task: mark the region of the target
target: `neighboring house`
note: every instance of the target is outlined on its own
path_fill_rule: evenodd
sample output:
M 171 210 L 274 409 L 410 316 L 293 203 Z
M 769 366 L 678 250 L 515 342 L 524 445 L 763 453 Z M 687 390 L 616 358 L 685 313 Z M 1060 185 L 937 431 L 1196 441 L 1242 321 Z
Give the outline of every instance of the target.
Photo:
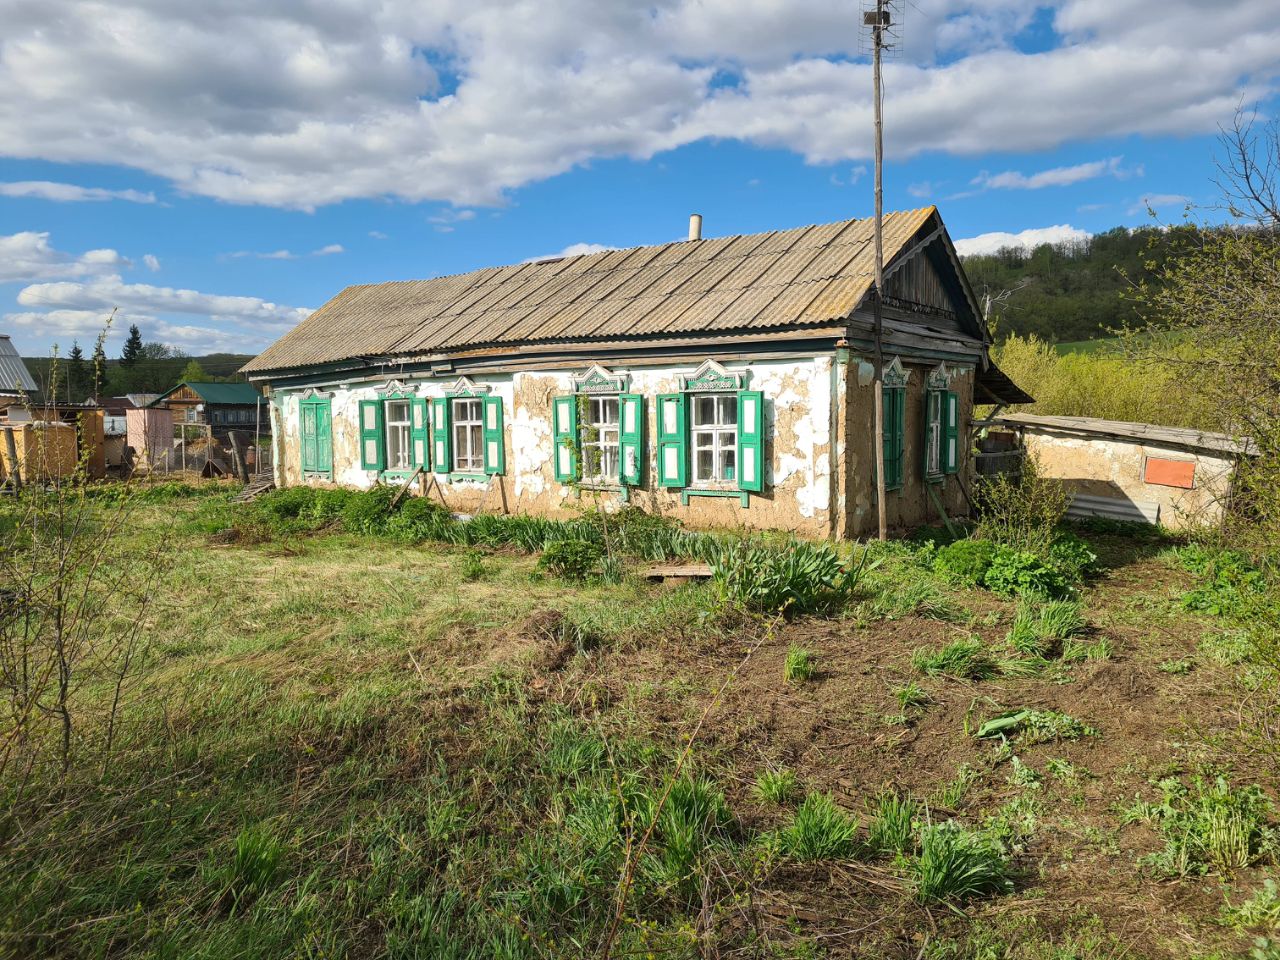
M 754 235 L 704 239 L 520 264 L 429 280 L 349 287 L 247 365 L 244 372 L 270 396 L 279 486 L 335 482 L 356 487 L 404 480 L 421 467 L 435 480 L 434 493 L 452 509 L 565 514 L 594 499 L 637 504 L 696 525 L 784 529 L 811 536 L 855 537 L 876 529 L 873 414 L 872 221 L 855 220 Z M 887 510 L 891 526 L 902 527 L 970 510 L 964 487 L 971 469 L 968 427 L 973 403 L 1031 402 L 990 364 L 988 334 L 956 253 L 935 207 L 886 216 L 884 330 Z
M 1160 523 L 1173 529 L 1220 521 L 1229 508 L 1238 460 L 1256 453 L 1251 441 L 1196 430 L 1081 417 L 1047 416 L 1018 413 L 995 418 L 992 425 L 1016 432 L 1027 455 L 1034 457 L 1041 475 L 1062 480 L 1074 498 L 1068 515 Z
M 147 406 L 172 410 L 175 425 L 185 424 L 207 426 L 214 437 L 225 438 L 232 429 L 250 434 L 256 432 L 267 434 L 271 428 L 266 404 L 262 396 L 251 384 L 242 382 L 184 382 L 152 400 Z
M 9 335 L 0 334 L 0 402 L 8 401 L 12 402 L 20 400 L 22 395 L 35 393 L 38 387 L 13 344 Z

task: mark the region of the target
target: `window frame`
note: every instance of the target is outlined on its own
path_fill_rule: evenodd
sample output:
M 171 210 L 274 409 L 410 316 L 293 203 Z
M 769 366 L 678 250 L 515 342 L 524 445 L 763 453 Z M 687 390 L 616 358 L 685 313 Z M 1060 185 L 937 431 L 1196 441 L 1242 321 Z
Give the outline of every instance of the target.
M 485 398 L 481 396 L 452 396 L 448 398 L 448 428 L 450 436 L 450 473 L 487 478 L 485 468 Z M 460 461 L 461 449 L 463 445 L 460 441 L 460 428 L 467 428 L 468 463 L 464 466 Z M 474 404 L 475 418 L 463 418 L 457 415 L 461 404 Z
M 937 482 L 944 478 L 946 461 L 944 448 L 945 440 L 944 418 L 945 414 L 946 396 L 944 391 L 935 389 L 926 389 L 925 394 L 925 431 L 924 476 L 927 481 Z
M 706 391 L 689 394 L 688 436 L 690 463 L 689 487 L 696 489 L 718 490 L 739 489 L 739 442 L 741 430 L 739 411 L 739 391 Z M 700 475 L 699 453 L 707 449 L 711 455 L 711 474 L 708 478 Z M 707 400 L 712 402 L 713 422 L 700 424 L 698 420 L 700 406 Z M 723 463 L 726 453 L 732 457 L 732 476 L 723 476 Z M 700 445 L 698 437 L 699 433 L 712 435 L 710 446 Z M 726 409 L 732 412 L 732 423 L 722 422 L 720 418 Z
M 408 474 L 414 470 L 412 429 L 413 407 L 412 398 L 407 395 L 383 398 L 383 421 L 382 428 L 383 454 L 383 472 L 391 474 Z M 393 446 L 392 441 L 393 429 L 402 436 L 400 440 L 401 448 L 397 452 L 402 454 L 394 463 L 392 457 Z M 404 420 L 392 419 L 392 409 L 401 405 L 404 409 Z
M 580 408 L 577 417 L 581 480 L 585 484 L 614 487 L 621 486 L 622 448 L 622 426 L 623 404 L 621 394 L 616 393 L 577 394 L 577 402 Z M 615 418 L 612 422 L 596 419 L 591 412 L 593 403 L 603 405 L 612 403 Z M 590 449 L 598 451 L 598 470 L 592 473 L 589 468 L 592 461 Z M 611 428 L 612 441 L 607 440 L 603 435 L 602 426 Z M 610 462 L 606 454 L 610 448 L 613 454 L 611 470 L 604 467 Z M 589 433 L 592 429 L 596 431 L 595 439 L 591 439 Z

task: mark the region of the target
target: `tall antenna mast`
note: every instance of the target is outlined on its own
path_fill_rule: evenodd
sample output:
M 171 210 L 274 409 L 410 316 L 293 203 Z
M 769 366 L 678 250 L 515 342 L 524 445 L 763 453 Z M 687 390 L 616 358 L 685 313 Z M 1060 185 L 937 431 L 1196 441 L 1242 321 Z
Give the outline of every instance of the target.
M 873 387 L 874 399 L 874 449 L 878 522 L 878 539 L 887 540 L 887 509 L 884 452 L 883 331 L 882 301 L 883 297 L 883 181 L 882 56 L 892 22 L 892 0 L 874 0 L 874 8 L 863 10 L 863 24 L 870 27 L 873 68 L 874 136 L 875 149 L 874 176 L 874 241 L 875 271 L 873 305 L 874 327 Z

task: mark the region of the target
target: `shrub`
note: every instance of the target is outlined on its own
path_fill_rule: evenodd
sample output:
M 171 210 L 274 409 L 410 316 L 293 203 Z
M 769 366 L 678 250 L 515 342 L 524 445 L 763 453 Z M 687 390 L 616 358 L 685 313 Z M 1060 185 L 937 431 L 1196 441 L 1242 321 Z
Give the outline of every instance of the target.
M 996 546 L 989 541 L 968 539 L 955 541 L 937 550 L 933 564 L 935 572 L 961 582 L 977 585 L 982 583 L 996 553 Z
M 847 602 L 854 592 L 866 566 L 866 554 L 857 565 L 844 562 L 830 544 L 794 541 L 779 550 L 759 543 L 743 542 L 726 545 L 711 563 L 713 581 L 722 600 L 756 612 L 794 614 L 830 612 Z
M 538 562 L 538 567 L 564 579 L 581 581 L 587 579 L 595 570 L 603 555 L 603 548 L 597 543 L 580 539 L 561 539 L 548 542 Z
M 804 862 L 848 858 L 856 850 L 857 821 L 839 808 L 829 794 L 810 794 L 796 811 L 791 823 L 780 832 L 778 837 L 782 851 L 794 859 Z
M 917 898 L 923 902 L 959 901 L 978 896 L 1012 892 L 1013 886 L 1007 861 L 996 844 L 979 834 L 966 830 L 954 821 L 926 826 L 921 832 L 919 856 L 911 862 L 910 871 L 915 882 Z
M 387 519 L 383 531 L 393 539 L 410 542 L 420 542 L 426 540 L 436 540 L 451 541 L 450 528 L 457 525 L 448 510 L 438 503 L 423 497 L 413 497 L 404 501 L 399 510 Z
M 1068 594 L 1070 590 L 1068 583 L 1061 573 L 1041 560 L 1035 553 L 1000 546 L 996 551 L 991 564 L 984 576 L 984 585 L 994 592 L 1005 596 L 1024 595 L 1062 597 Z
M 391 513 L 391 503 L 397 492 L 390 487 L 379 484 L 368 490 L 352 494 L 343 508 L 342 519 L 343 525 L 346 530 L 353 533 L 376 534 L 382 532 Z
M 759 775 L 753 788 L 753 793 L 762 802 L 780 805 L 788 803 L 799 793 L 799 781 L 794 772 L 787 768 L 780 768 L 776 770 L 766 771 Z
M 1070 495 L 1059 481 L 1042 477 L 1035 459 L 1029 456 L 1025 460 L 1019 475 L 1003 474 L 996 478 L 985 480 L 975 490 L 976 505 L 979 517 L 978 536 L 1001 546 L 1046 557 L 1058 535 L 1058 528 L 1065 516 L 1070 502 Z
M 806 682 L 814 676 L 816 670 L 812 655 L 808 650 L 792 645 L 787 652 L 784 664 L 784 677 L 787 682 L 795 684 Z
M 893 793 L 886 793 L 880 797 L 868 830 L 868 844 L 870 848 L 882 854 L 890 855 L 910 852 L 914 847 L 914 822 L 917 812 L 916 802 L 908 797 L 901 797 Z
M 912 665 L 922 673 L 929 676 L 945 675 L 963 679 L 987 679 L 995 675 L 994 665 L 984 650 L 981 640 L 975 637 L 955 640 L 935 652 L 921 647 L 912 653 Z
M 1158 804 L 1141 804 L 1125 816 L 1125 820 L 1143 820 L 1158 828 L 1166 843 L 1162 850 L 1143 861 L 1166 875 L 1187 876 L 1214 868 L 1222 871 L 1250 866 L 1272 850 L 1273 832 L 1267 822 L 1273 808 L 1259 786 L 1232 788 L 1222 776 L 1207 784 L 1200 777 L 1194 780 L 1190 789 L 1171 779 L 1160 782 L 1162 798 Z

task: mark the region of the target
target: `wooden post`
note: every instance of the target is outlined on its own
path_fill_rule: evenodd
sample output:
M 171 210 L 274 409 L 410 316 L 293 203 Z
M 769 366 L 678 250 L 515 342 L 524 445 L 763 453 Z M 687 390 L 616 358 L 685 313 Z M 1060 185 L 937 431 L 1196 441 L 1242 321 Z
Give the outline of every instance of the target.
M 231 448 L 233 467 L 241 482 L 247 485 L 249 482 L 249 478 L 246 466 L 240 448 L 240 439 L 237 431 L 230 431 L 228 437 Z
M 9 470 L 15 490 L 22 490 L 22 479 L 20 466 L 17 454 L 16 444 L 13 433 L 13 428 L 4 429 L 7 457 L 8 455 Z
M 882 308 L 883 286 L 883 249 L 882 230 L 883 208 L 883 136 L 881 70 L 881 58 L 886 14 L 883 0 L 877 0 L 873 31 L 873 80 L 875 167 L 874 172 L 874 251 L 875 255 L 874 328 L 874 449 L 878 519 L 878 539 L 884 542 L 887 538 L 887 495 L 884 468 L 883 349 L 883 325 Z

